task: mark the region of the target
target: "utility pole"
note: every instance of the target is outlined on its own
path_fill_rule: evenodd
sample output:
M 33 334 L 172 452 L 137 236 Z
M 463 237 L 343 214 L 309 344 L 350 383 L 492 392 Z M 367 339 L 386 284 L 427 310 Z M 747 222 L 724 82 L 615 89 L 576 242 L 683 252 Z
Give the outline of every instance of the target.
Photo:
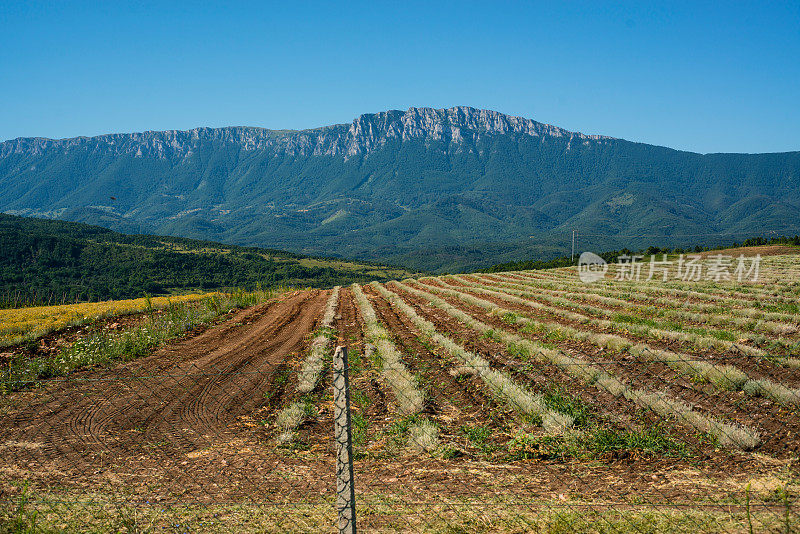
M 576 235 L 576 231 L 577 230 L 573 229 L 572 234 L 572 245 L 571 262 L 574 262 L 575 249 Z

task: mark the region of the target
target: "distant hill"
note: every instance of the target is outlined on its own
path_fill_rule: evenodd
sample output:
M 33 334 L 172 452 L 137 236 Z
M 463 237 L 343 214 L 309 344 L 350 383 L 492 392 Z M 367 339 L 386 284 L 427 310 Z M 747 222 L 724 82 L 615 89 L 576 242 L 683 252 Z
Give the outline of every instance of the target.
M 637 248 L 654 242 L 675 246 L 702 241 L 700 235 L 718 234 L 730 240 L 768 233 L 795 235 L 800 229 L 800 152 L 765 154 L 695 154 L 603 136 L 576 133 L 527 119 L 466 107 L 444 109 L 416 108 L 363 115 L 350 123 L 300 131 L 281 131 L 244 127 L 119 134 L 58 140 L 25 138 L 0 143 L 0 212 L 87 222 L 127 232 L 145 232 L 278 248 L 305 254 L 358 258 L 433 270 L 475 269 L 499 262 L 560 256 L 569 250 L 571 229 L 577 228 L 582 236 L 599 235 L 593 242 L 581 241 L 595 250 Z
M 250 289 L 259 284 L 263 287 L 282 285 L 327 287 L 337 284 L 401 278 L 412 274 L 404 270 L 369 264 L 310 257 L 276 250 L 230 246 L 208 241 L 146 235 L 126 235 L 103 228 L 76 223 L 0 215 L 0 299 L 5 300 L 98 300 L 140 297 L 145 292 L 154 295 L 195 290 L 210 290 L 241 287 Z

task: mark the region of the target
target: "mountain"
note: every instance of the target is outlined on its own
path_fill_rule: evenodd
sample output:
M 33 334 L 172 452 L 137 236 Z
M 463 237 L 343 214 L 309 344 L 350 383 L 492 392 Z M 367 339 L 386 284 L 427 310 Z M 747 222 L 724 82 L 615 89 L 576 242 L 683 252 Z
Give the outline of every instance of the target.
M 144 292 L 154 295 L 197 290 L 211 290 L 233 288 L 271 287 L 280 285 L 328 287 L 338 284 L 402 278 L 411 275 L 408 271 L 378 265 L 308 257 L 276 250 L 232 246 L 183 238 L 143 235 L 125 235 L 104 228 L 77 223 L 20 217 L 0 214 L 0 295 L 0 307 L 16 301 L 35 302 L 120 299 L 141 297 Z
M 569 250 L 572 229 L 578 229 L 581 246 L 603 250 L 656 243 L 667 245 L 695 244 L 710 233 L 742 238 L 765 233 L 796 234 L 800 219 L 800 152 L 765 154 L 695 154 L 603 136 L 579 134 L 528 119 L 466 107 L 443 109 L 417 108 L 362 115 L 351 123 L 299 131 L 238 127 L 121 134 L 65 139 L 22 138 L 0 143 L 0 212 L 84 222 L 128 232 L 146 232 L 284 249 L 299 253 L 356 258 L 400 264 L 423 270 L 460 270 L 537 256 L 554 257 Z

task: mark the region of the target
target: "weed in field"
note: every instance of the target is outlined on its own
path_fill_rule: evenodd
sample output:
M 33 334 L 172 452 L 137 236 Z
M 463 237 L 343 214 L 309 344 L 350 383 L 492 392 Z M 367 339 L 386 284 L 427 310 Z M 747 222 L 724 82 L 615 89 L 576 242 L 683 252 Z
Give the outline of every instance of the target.
M 352 440 L 353 446 L 360 449 L 364 447 L 368 440 L 368 422 L 362 413 L 358 412 L 351 412 Z
M 501 316 L 501 320 L 507 324 L 511 325 L 515 325 L 517 323 L 518 319 L 519 318 L 517 314 L 512 312 L 507 312 L 509 313 L 506 313 Z
M 665 457 L 685 457 L 689 455 L 686 443 L 670 438 L 662 428 L 655 427 L 639 430 L 618 430 L 602 427 L 595 427 L 586 431 L 557 436 L 525 433 L 519 433 L 507 444 L 509 460 L 517 460 L 538 458 L 545 459 L 557 459 L 562 460 L 567 458 L 590 459 L 601 458 L 610 453 L 636 452 Z
M 591 416 L 591 408 L 578 398 L 566 392 L 563 388 L 557 387 L 551 387 L 544 392 L 543 396 L 544 402 L 556 411 L 572 416 L 575 427 L 583 427 L 587 425 Z
M 472 444 L 479 448 L 484 449 L 487 447 L 487 443 L 493 432 L 492 429 L 487 426 L 475 425 L 462 425 L 460 428 L 461 432 L 467 437 Z
M 351 385 L 349 390 L 350 394 L 351 401 L 354 405 L 359 406 L 362 410 L 370 406 L 371 402 L 368 396 L 364 392 L 357 388 Z
M 29 495 L 28 485 L 25 483 L 22 488 L 17 506 L 15 511 L 10 517 L 6 518 L 0 517 L 0 532 L 11 534 L 33 534 L 46 531 L 37 525 L 38 515 L 38 511 L 28 509 Z

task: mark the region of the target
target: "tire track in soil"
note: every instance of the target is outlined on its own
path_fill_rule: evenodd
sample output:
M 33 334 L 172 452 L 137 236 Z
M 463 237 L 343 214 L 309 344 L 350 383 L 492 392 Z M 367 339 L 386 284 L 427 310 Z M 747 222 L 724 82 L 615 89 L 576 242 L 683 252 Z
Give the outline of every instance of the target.
M 249 402 L 258 398 L 253 396 L 253 392 L 264 392 L 274 376 L 286 368 L 285 359 L 298 345 L 298 338 L 294 336 L 287 341 L 280 336 L 273 338 L 261 330 L 252 329 L 248 336 L 238 342 L 232 350 L 217 349 L 211 357 L 209 363 L 201 367 L 220 368 L 223 373 L 239 374 L 240 380 L 233 383 L 221 382 L 212 376 L 203 377 L 205 382 L 198 395 L 193 396 L 191 391 L 186 394 L 191 401 L 183 404 L 183 410 L 180 419 L 184 419 L 201 427 L 211 428 L 225 420 L 221 413 L 224 408 L 229 416 L 234 405 L 244 406 L 246 412 L 252 412 L 257 406 Z M 278 331 L 285 329 L 298 320 L 306 306 L 306 301 L 293 304 L 288 314 L 280 318 L 270 331 Z M 281 360 L 265 359 L 265 355 L 282 355 Z M 251 355 L 252 347 L 262 347 L 254 359 Z M 231 384 L 237 389 L 234 393 L 229 390 Z M 270 373 L 264 373 L 264 366 L 269 367 Z
M 196 336 L 161 348 L 150 356 L 109 369 L 84 371 L 67 380 L 54 381 L 46 386 L 45 391 L 23 392 L 22 409 L 0 417 L 0 428 L 5 440 L 40 443 L 41 460 L 68 455 L 73 462 L 88 463 L 98 454 L 112 453 L 117 458 L 134 454 L 145 442 L 167 442 L 179 450 L 193 450 L 232 434 L 238 416 L 250 413 L 264 403 L 263 393 L 268 390 L 288 355 L 301 349 L 307 336 L 321 316 L 327 293 L 314 290 L 287 294 L 276 300 L 238 312 L 229 320 Z

